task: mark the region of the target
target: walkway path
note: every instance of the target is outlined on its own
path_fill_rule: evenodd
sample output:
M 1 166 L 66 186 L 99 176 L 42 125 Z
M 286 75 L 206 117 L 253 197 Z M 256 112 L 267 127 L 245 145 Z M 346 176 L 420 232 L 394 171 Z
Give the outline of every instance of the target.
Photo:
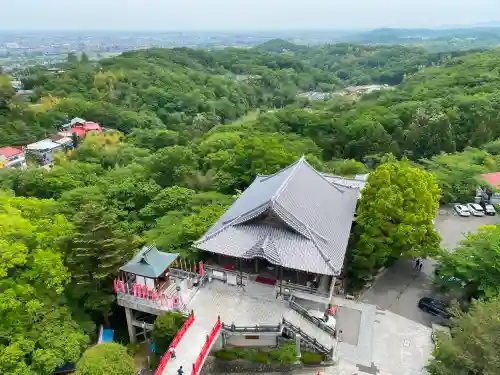
M 205 318 L 195 312 L 195 320 L 184 336 L 180 341 L 176 349 L 176 359 L 171 358 L 163 372 L 162 375 L 178 375 L 178 369 L 182 366 L 184 371 L 184 375 L 191 375 L 193 366 L 197 359 L 206 341 L 206 337 L 211 331 L 216 322 Z

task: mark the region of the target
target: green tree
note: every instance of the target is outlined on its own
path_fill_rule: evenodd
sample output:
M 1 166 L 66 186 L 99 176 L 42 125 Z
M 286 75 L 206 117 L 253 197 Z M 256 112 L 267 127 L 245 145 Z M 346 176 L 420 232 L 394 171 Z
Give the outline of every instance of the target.
M 78 362 L 76 366 L 76 375 L 135 375 L 137 371 L 135 365 L 133 358 L 127 353 L 127 349 L 122 345 L 115 343 L 102 343 L 89 348 Z
M 433 358 L 427 368 L 431 375 L 469 375 L 473 374 L 492 375 L 497 374 L 500 367 L 500 342 L 498 338 L 500 334 L 500 299 L 496 297 L 487 301 L 476 301 L 467 313 L 459 313 L 454 322 L 451 338 L 443 336 L 438 337 L 438 343 Z
M 182 146 L 174 146 L 161 149 L 152 156 L 148 166 L 151 174 L 155 180 L 160 186 L 165 187 L 176 185 L 181 185 L 185 183 L 186 179 L 194 173 L 197 167 L 196 158 L 193 152 L 190 148 Z
M 166 315 L 161 315 L 157 317 L 155 323 L 153 331 L 153 337 L 156 345 L 157 353 L 165 353 L 177 333 L 183 325 L 186 319 L 182 314 L 176 313 L 169 313 Z
M 65 239 L 72 234 L 72 227 L 63 216 L 55 213 L 55 202 L 30 198 L 13 198 L 2 193 L 0 199 L 0 288 L 1 292 L 0 305 L 0 373 L 8 375 L 23 374 L 51 375 L 55 368 L 66 363 L 75 363 L 88 343 L 89 338 L 76 322 L 70 310 L 65 305 L 64 290 L 71 277 L 64 264 L 61 249 Z
M 198 260 L 201 254 L 193 250 L 192 243 L 200 238 L 224 213 L 229 206 L 216 203 L 210 204 L 197 208 L 197 212 L 189 214 L 185 212 L 172 211 L 158 220 L 157 226 L 146 233 L 146 237 L 148 241 L 156 244 L 161 251 L 172 252 L 180 252 L 185 257 L 193 258 L 193 260 Z
M 72 222 L 76 231 L 67 245 L 66 256 L 66 262 L 72 274 L 72 283 L 70 287 L 71 294 L 87 309 L 101 313 L 106 323 L 109 316 L 114 298 L 110 286 L 118 273 L 118 269 L 132 258 L 135 250 L 141 245 L 140 238 L 120 222 L 120 213 L 97 202 L 91 202 L 83 206 L 79 210 L 73 217 Z
M 496 226 L 489 226 L 481 228 L 477 234 L 469 234 L 453 252 L 443 252 L 440 258 L 439 272 L 439 276 L 436 280 L 438 284 L 446 289 L 450 289 L 456 291 L 464 297 L 485 297 L 489 298 L 500 295 L 500 227 Z
M 433 175 L 413 166 L 408 161 L 382 163 L 375 171 L 370 174 L 360 200 L 355 230 L 355 241 L 352 251 L 351 272 L 354 279 L 361 280 L 369 276 L 376 270 L 403 255 L 425 257 L 438 253 L 440 239 L 434 228 L 432 221 L 436 215 L 439 201 L 439 189 Z
M 478 176 L 483 173 L 497 171 L 497 161 L 489 154 L 483 150 L 468 148 L 461 153 L 447 154 L 443 154 L 435 156 L 430 159 L 422 159 L 421 162 L 425 169 L 429 170 L 435 175 L 441 191 L 441 201 L 444 203 L 450 203 L 470 200 L 475 196 L 477 187 L 481 184 Z
M 80 63 L 83 64 L 88 64 L 90 61 L 88 56 L 87 53 L 83 52 L 82 53 L 80 57 Z
M 191 201 L 195 193 L 193 190 L 177 186 L 173 186 L 164 189 L 157 194 L 140 212 L 140 216 L 146 220 L 153 221 L 157 218 L 162 217 L 170 211 L 183 211 Z

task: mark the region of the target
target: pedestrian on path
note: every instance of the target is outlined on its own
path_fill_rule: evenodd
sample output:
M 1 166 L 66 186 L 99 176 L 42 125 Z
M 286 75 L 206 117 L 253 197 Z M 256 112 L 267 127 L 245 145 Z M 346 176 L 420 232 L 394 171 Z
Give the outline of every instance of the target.
M 415 269 L 419 270 L 420 264 L 421 266 L 421 262 L 419 258 L 418 257 L 415 263 Z
M 423 267 L 423 263 L 421 262 L 420 262 L 418 270 L 421 271 Z
M 178 375 L 182 375 L 184 374 L 183 367 L 184 366 L 179 366 L 181 367 L 177 370 L 178 374 Z
M 175 349 L 176 348 L 172 347 L 169 349 L 171 356 L 171 358 L 174 359 L 176 358 L 176 354 Z

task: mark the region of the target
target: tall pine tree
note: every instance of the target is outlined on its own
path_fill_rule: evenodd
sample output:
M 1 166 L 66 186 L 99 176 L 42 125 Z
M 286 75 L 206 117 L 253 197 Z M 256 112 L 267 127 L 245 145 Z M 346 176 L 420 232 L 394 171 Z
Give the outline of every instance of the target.
M 119 220 L 120 214 L 117 210 L 92 202 L 82 207 L 73 217 L 73 224 L 75 228 L 75 233 L 68 246 L 66 257 L 66 262 L 72 275 L 71 291 L 74 298 L 78 299 L 83 307 L 92 311 L 101 313 L 106 323 L 111 312 L 111 308 L 114 298 L 112 291 L 113 281 L 117 274 L 119 268 L 133 257 L 135 251 L 140 245 L 140 239 Z

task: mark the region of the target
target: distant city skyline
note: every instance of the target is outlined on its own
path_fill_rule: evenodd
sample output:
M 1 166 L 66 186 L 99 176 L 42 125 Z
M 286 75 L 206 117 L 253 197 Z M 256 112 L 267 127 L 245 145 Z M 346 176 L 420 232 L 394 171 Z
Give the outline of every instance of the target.
M 346 1 L 326 0 L 185 0 L 174 2 L 167 0 L 47 0 L 40 1 L 24 0 L 17 1 L 0 0 L 2 15 L 1 30 L 74 30 L 147 31 L 222 31 L 226 30 L 251 31 L 259 30 L 338 29 L 348 30 L 381 28 L 385 27 L 398 28 L 428 28 L 489 23 L 500 19 L 500 0 L 352 0 Z

